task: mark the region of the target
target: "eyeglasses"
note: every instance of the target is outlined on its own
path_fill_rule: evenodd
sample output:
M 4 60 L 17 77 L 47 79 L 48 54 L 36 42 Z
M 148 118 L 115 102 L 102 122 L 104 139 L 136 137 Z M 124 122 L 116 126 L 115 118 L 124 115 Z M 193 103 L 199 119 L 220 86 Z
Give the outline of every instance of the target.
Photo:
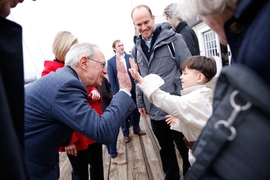
M 96 60 L 92 59 L 91 60 L 89 56 L 88 58 L 87 56 L 88 60 L 96 62 L 101 64 L 104 69 L 106 66 L 106 61 L 101 62 L 101 61 Z

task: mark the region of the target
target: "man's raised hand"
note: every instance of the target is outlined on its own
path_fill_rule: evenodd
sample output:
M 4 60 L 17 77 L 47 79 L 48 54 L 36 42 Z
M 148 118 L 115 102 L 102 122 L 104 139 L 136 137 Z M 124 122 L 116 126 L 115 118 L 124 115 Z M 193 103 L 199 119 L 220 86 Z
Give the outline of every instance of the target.
M 119 88 L 121 89 L 125 89 L 129 91 L 130 92 L 132 88 L 132 85 L 128 74 L 124 64 L 121 59 L 121 57 L 118 53 L 116 56 L 117 73 L 118 80 L 119 84 Z

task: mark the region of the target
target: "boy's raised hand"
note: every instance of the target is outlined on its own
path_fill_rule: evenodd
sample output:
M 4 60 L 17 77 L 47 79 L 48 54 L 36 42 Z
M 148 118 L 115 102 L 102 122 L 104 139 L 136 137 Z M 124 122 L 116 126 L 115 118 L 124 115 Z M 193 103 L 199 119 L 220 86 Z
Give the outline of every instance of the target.
M 143 81 L 143 77 L 139 74 L 138 69 L 138 67 L 136 63 L 135 62 L 134 58 L 129 58 L 129 60 L 131 68 L 129 68 L 129 71 L 134 80 L 138 82 L 138 83 L 142 83 Z

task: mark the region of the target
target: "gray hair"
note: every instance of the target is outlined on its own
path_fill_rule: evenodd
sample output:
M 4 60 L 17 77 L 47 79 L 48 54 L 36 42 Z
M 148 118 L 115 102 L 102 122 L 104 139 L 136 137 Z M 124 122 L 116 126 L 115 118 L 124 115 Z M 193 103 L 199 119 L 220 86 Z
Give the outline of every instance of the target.
M 226 10 L 230 10 L 230 11 L 232 14 L 235 10 L 238 4 L 241 0 L 179 0 L 178 7 L 176 8 L 176 12 L 173 13 L 179 13 L 181 14 L 183 18 L 188 18 L 195 15 L 201 15 L 205 16 L 210 15 L 218 15 L 222 13 Z
M 65 66 L 69 66 L 73 68 L 77 67 L 80 59 L 82 56 L 86 56 L 89 57 L 93 56 L 95 48 L 98 48 L 97 45 L 89 43 L 77 43 L 72 46 L 66 55 L 66 57 Z
M 164 10 L 163 14 L 167 17 L 171 18 L 175 18 L 181 21 L 182 21 L 182 18 L 180 13 L 177 13 L 180 11 L 176 11 L 176 10 L 178 6 L 178 4 L 176 3 L 172 3 L 168 5 Z

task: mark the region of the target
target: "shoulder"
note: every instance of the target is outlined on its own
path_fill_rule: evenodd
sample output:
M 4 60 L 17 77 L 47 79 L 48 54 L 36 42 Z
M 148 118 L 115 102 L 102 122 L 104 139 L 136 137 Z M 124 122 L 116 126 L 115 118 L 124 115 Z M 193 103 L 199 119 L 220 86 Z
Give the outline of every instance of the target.
M 200 94 L 206 96 L 207 97 L 212 95 L 213 93 L 212 89 L 211 89 L 207 87 L 204 87 L 200 89 L 199 92 Z
M 115 61 L 116 60 L 116 56 L 114 56 L 112 57 L 106 61 L 110 62 Z
M 127 58 L 131 57 L 131 55 L 129 54 L 125 54 L 126 59 Z
M 53 61 L 45 60 L 44 65 L 44 69 L 42 73 L 42 76 L 49 74 L 48 73 L 56 71 L 58 69 L 63 67 L 65 65 L 62 63 Z
M 110 65 L 117 63 L 116 62 L 116 57 L 114 55 L 113 57 L 108 60 L 107 59 L 107 64 Z
M 185 38 L 182 34 L 176 33 L 174 37 L 175 37 L 172 42 L 176 45 L 174 46 L 182 46 L 183 44 L 184 41 L 185 43 Z
M 186 25 L 183 29 L 183 31 L 181 32 L 186 33 L 193 33 L 193 30 L 190 26 Z
M 55 72 L 52 72 L 45 76 L 40 78 L 36 81 L 26 87 L 26 92 L 41 91 L 45 93 L 46 94 L 54 95 L 64 93 L 69 91 L 72 92 L 77 89 L 82 89 L 83 91 L 87 91 L 84 85 L 79 79 L 75 71 L 68 67 L 64 67 L 59 69 Z
M 164 22 L 162 23 L 156 27 L 159 28 L 162 30 L 171 29 L 173 29 L 171 25 L 167 22 Z

